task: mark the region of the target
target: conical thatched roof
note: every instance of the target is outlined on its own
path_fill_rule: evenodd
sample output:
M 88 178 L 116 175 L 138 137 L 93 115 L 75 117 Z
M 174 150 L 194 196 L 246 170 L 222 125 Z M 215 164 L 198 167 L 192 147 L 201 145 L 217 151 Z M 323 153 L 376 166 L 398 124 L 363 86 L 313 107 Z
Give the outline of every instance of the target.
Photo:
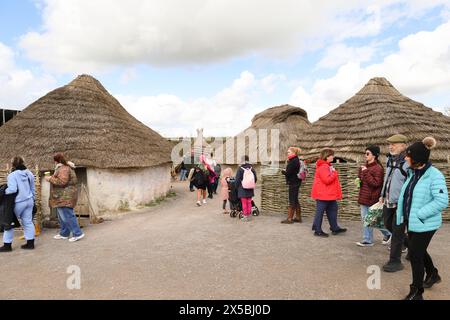
M 427 136 L 434 136 L 439 144 L 430 154 L 433 161 L 446 161 L 450 153 L 450 118 L 402 95 L 384 78 L 373 78 L 353 97 L 317 121 L 298 139 L 298 144 L 305 148 L 305 158 L 312 158 L 318 156 L 322 148 L 331 147 L 336 151 L 336 156 L 352 161 L 358 161 L 363 159 L 362 155 L 368 145 L 375 144 L 380 146 L 383 154 L 388 154 L 386 138 L 398 133 L 405 135 L 411 142 L 420 141 Z
M 0 128 L 0 164 L 3 168 L 9 162 L 13 156 L 19 155 L 24 157 L 28 166 L 38 165 L 43 170 L 51 170 L 54 166 L 52 157 L 54 152 L 64 152 L 68 158 L 78 166 L 105 168 L 131 168 L 148 167 L 170 162 L 171 145 L 157 133 L 138 121 L 126 111 L 114 97 L 109 94 L 99 81 L 88 75 L 82 75 L 67 85 L 51 92 L 30 105 L 13 119 Z
M 305 129 L 307 130 L 311 124 L 307 118 L 307 113 L 302 109 L 287 104 L 270 108 L 254 116 L 251 126 L 240 133 L 234 138 L 235 142 L 235 146 L 234 155 L 228 147 L 226 151 L 227 157 L 225 160 L 230 159 L 235 159 L 239 164 L 242 160 L 237 158 L 238 138 L 248 135 L 251 130 L 256 130 L 258 144 L 257 149 L 259 153 L 260 148 L 266 148 L 269 156 L 274 149 L 272 149 L 271 130 L 279 130 L 279 144 L 277 145 L 279 157 L 279 161 L 285 161 L 287 148 L 291 146 L 297 146 L 296 142 Z M 265 137 L 268 141 L 264 144 L 262 137 L 261 139 L 258 129 L 267 129 L 267 133 Z M 240 148 L 241 153 L 249 155 L 249 138 L 245 144 L 245 152 Z M 258 155 L 258 162 L 262 161 L 261 160 Z M 219 148 L 218 153 L 222 152 Z

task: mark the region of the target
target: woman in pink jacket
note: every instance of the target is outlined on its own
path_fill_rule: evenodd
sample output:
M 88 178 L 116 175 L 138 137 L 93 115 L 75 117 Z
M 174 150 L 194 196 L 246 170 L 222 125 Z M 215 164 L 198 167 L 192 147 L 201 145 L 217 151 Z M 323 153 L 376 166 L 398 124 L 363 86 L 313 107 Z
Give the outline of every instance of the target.
M 312 228 L 315 236 L 328 237 L 328 234 L 322 231 L 323 212 L 326 212 L 332 234 L 336 235 L 347 231 L 347 229 L 339 227 L 337 221 L 338 205 L 337 200 L 342 199 L 342 192 L 338 176 L 338 173 L 331 164 L 334 158 L 334 152 L 331 148 L 326 148 L 321 151 L 320 158 L 316 164 L 316 169 L 312 188 L 311 197 L 316 200 L 317 204 L 316 209 L 316 214 Z

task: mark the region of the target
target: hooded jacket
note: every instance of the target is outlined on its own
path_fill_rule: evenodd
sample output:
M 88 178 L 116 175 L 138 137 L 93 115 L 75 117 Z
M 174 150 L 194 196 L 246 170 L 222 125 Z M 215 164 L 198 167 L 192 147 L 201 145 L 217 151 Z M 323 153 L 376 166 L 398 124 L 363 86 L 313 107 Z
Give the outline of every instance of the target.
M 331 164 L 326 161 L 319 159 L 316 164 L 316 169 L 311 193 L 311 197 L 316 200 L 323 200 L 325 201 L 338 200 L 342 199 L 342 192 L 338 176 L 338 172 L 334 170 L 333 172 L 331 169 Z
M 17 195 L 15 199 L 15 203 L 18 203 L 26 201 L 30 199 L 35 199 L 35 180 L 33 174 L 27 169 L 23 170 L 16 170 L 12 172 L 8 175 L 7 182 L 8 187 L 5 191 L 5 195 L 17 193 Z
M 64 207 L 75 208 L 78 198 L 77 178 L 74 170 L 75 166 L 72 162 L 68 162 L 68 165 L 58 164 L 56 167 L 55 173 L 53 175 L 50 179 L 50 191 L 49 206 L 52 208 Z
M 444 175 L 436 168 L 431 166 L 420 178 L 414 188 L 412 195 L 412 200 L 408 223 L 408 230 L 417 233 L 432 231 L 439 229 L 442 224 L 442 212 L 448 205 L 448 190 L 446 184 Z M 404 222 L 404 215 L 403 208 L 404 194 L 409 182 L 413 177 L 413 171 L 409 170 L 408 175 L 408 179 L 402 187 L 398 203 L 396 214 L 396 224 L 399 225 Z

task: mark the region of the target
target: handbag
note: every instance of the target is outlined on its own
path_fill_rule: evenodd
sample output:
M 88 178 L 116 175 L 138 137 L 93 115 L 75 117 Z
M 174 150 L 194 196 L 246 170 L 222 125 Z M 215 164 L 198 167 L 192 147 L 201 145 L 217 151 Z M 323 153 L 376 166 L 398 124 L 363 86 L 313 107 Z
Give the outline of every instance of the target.
M 364 225 L 365 227 L 369 227 L 381 229 L 385 229 L 383 218 L 383 204 L 382 204 L 378 202 L 370 207 L 367 214 L 364 219 Z

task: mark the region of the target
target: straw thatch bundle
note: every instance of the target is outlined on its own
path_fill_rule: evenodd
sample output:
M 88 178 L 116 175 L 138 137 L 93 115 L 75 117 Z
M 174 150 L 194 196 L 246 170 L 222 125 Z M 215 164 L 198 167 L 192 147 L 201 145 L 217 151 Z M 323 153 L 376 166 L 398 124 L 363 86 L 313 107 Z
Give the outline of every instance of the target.
M 0 128 L 0 151 L 0 165 L 4 166 L 14 156 L 18 155 L 23 156 L 30 167 L 38 165 L 41 170 L 51 170 L 54 166 L 52 155 L 56 152 L 63 152 L 74 162 L 79 166 L 101 168 L 136 168 L 151 167 L 170 162 L 170 144 L 157 133 L 138 121 L 126 111 L 114 97 L 110 95 L 100 82 L 88 75 L 82 75 L 67 85 L 51 92 L 30 105 L 13 119 Z
M 362 155 L 368 145 L 373 144 L 379 145 L 383 154 L 388 154 L 386 138 L 398 133 L 405 135 L 411 142 L 420 141 L 427 136 L 434 136 L 438 143 L 431 155 L 432 161 L 445 162 L 449 160 L 450 150 L 450 118 L 402 95 L 384 78 L 373 78 L 357 94 L 316 122 L 298 139 L 298 145 L 304 148 L 304 154 L 306 158 L 316 158 L 323 147 L 332 147 L 336 152 L 336 156 L 351 161 L 358 161 L 363 160 Z
M 252 125 L 248 128 L 234 137 L 234 150 L 227 148 L 216 150 L 216 157 L 224 156 L 224 163 L 231 164 L 236 163 L 240 163 L 242 159 L 237 159 L 239 146 L 239 154 L 244 154 L 249 155 L 249 150 L 256 150 L 258 154 L 257 163 L 261 162 L 259 152 L 266 149 L 269 156 L 276 150 L 279 155 L 278 160 L 283 163 L 286 159 L 286 151 L 289 146 L 297 146 L 297 141 L 304 130 L 308 130 L 311 124 L 307 118 L 307 113 L 303 109 L 289 105 L 283 105 L 270 108 L 254 116 L 252 120 Z M 251 129 L 256 130 L 257 138 L 257 144 L 256 148 L 249 148 L 250 139 L 247 138 L 245 142 L 245 149 L 238 145 L 238 139 L 248 135 Z M 271 130 L 279 130 L 279 142 L 272 145 Z M 267 133 L 265 137 L 260 137 L 259 129 L 267 129 Z M 234 161 L 229 161 L 231 159 Z

